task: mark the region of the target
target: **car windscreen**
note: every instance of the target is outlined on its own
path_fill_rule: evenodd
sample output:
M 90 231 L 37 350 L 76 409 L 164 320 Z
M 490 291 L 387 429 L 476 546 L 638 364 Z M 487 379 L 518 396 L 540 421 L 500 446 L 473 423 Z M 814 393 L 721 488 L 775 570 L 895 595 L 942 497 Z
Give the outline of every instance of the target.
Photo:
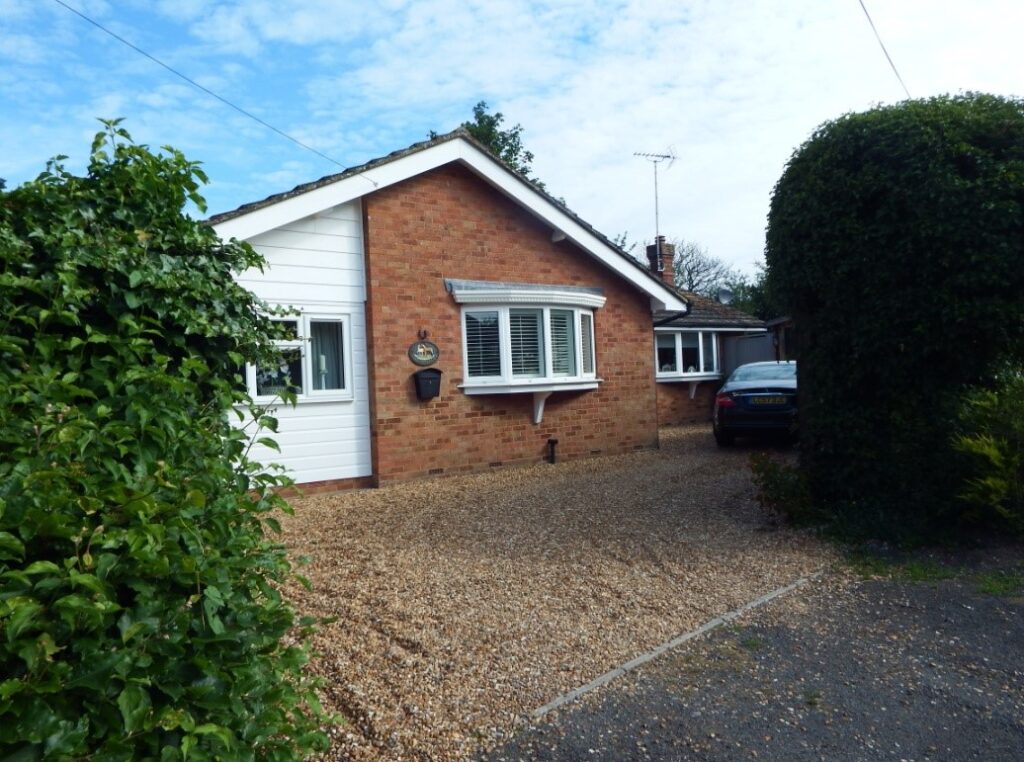
M 775 380 L 788 380 L 796 377 L 796 364 L 781 364 L 774 365 L 758 365 L 742 366 L 734 371 L 729 381 L 752 381 Z

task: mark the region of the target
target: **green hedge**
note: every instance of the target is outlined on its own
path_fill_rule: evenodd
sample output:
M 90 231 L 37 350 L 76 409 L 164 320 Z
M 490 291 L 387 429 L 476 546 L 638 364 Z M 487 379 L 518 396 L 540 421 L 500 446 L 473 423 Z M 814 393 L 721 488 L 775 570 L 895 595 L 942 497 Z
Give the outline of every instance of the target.
M 1002 357 L 1021 355 L 1024 319 L 1024 106 L 1019 100 L 972 94 L 909 102 L 846 116 L 823 125 L 792 157 L 773 192 L 766 249 L 769 287 L 796 322 L 800 335 L 801 462 L 815 502 L 851 532 L 901 538 L 933 534 L 956 526 L 963 508 L 957 500 L 966 471 L 951 442 L 963 389 L 991 385 Z
M 233 427 L 233 405 L 247 402 L 238 385 L 237 368 L 245 361 L 268 356 L 272 327 L 257 299 L 233 282 L 232 272 L 261 265 L 261 259 L 247 244 L 220 244 L 211 229 L 182 213 L 188 199 L 197 204 L 201 170 L 176 151 L 152 154 L 111 121 L 94 142 L 86 176 L 74 176 L 55 159 L 38 179 L 0 195 L 0 539 L 0 759 L 291 759 L 325 745 L 312 685 L 301 671 L 306 658 L 301 627 L 292 646 L 281 639 L 300 624 L 275 587 L 292 574 L 284 550 L 264 537 L 273 507 L 287 507 L 269 491 L 282 480 L 245 459 L 250 434 Z

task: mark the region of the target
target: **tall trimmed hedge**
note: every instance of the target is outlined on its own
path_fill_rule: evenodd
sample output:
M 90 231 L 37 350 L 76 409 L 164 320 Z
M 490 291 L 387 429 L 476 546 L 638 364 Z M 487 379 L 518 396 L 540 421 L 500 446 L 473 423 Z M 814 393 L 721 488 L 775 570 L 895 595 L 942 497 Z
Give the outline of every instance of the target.
M 182 213 L 188 199 L 201 206 L 199 168 L 174 150 L 153 154 L 111 121 L 94 142 L 87 174 L 77 177 L 54 160 L 37 180 L 0 194 L 0 696 L 0 759 L 293 759 L 325 744 L 312 685 L 301 671 L 306 658 L 299 629 L 290 645 L 281 639 L 300 624 L 275 587 L 292 574 L 283 549 L 265 536 L 272 508 L 286 506 L 268 490 L 282 481 L 245 458 L 250 432 L 237 429 L 232 406 L 248 402 L 236 379 L 241 362 L 269 356 L 272 327 L 259 301 L 233 281 L 232 272 L 261 265 L 260 257 L 246 244 L 221 244 L 210 228 Z
M 904 538 L 952 529 L 960 519 L 964 467 L 952 444 L 957 408 L 966 388 L 991 386 L 1003 359 L 1023 356 L 1024 326 L 1024 101 L 980 94 L 908 102 L 849 115 L 823 125 L 794 153 L 773 193 L 766 249 L 769 287 L 795 319 L 800 336 L 801 463 L 817 506 L 830 512 L 847 529 L 859 534 Z

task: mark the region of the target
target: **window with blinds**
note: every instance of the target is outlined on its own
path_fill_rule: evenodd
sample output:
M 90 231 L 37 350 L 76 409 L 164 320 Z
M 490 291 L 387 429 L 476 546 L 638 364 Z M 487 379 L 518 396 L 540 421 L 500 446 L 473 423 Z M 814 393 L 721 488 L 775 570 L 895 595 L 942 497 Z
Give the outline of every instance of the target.
M 484 387 L 509 391 L 509 387 L 540 388 L 549 385 L 559 387 L 574 384 L 594 384 L 590 388 L 596 387 L 594 317 L 590 310 L 578 308 L 515 304 L 463 308 L 463 329 L 465 386 L 477 393 Z
M 543 311 L 539 309 L 509 309 L 509 333 L 511 349 L 512 376 L 535 377 L 542 376 L 545 371 L 543 324 Z
M 576 359 L 573 311 L 551 309 L 550 314 L 550 320 L 552 372 L 554 376 L 576 376 Z
M 582 369 L 583 373 L 588 374 L 594 373 L 595 369 L 594 358 L 593 325 L 593 319 L 591 315 L 586 313 L 580 313 L 580 325 L 582 356 Z
M 467 371 L 469 377 L 488 377 L 501 376 L 501 350 L 499 326 L 499 313 L 495 311 L 475 311 L 465 313 L 465 332 Z

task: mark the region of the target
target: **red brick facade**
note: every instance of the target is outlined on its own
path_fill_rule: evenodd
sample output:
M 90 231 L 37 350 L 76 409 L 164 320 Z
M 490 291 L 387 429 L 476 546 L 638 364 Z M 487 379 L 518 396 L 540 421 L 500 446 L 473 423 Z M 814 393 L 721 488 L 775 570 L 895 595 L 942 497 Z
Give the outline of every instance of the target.
M 552 230 L 459 165 L 446 165 L 364 197 L 371 431 L 374 471 L 379 484 L 426 476 L 473 471 L 511 464 L 539 462 L 547 455 L 549 438 L 557 439 L 559 460 L 657 447 L 657 423 L 650 299 L 569 241 L 552 243 Z M 444 288 L 443 278 L 602 287 L 608 302 L 594 313 L 597 373 L 603 382 L 597 391 L 554 392 L 547 400 L 542 423 L 532 423 L 532 394 L 469 396 L 458 388 L 463 381 L 461 310 Z M 436 367 L 443 372 L 440 396 L 426 403 L 417 400 L 412 375 L 418 368 L 408 359 L 407 349 L 425 330 L 442 352 Z
M 676 425 L 690 423 L 710 422 L 715 393 L 722 383 L 721 379 L 713 381 L 703 381 L 698 384 L 693 399 L 690 399 L 690 382 L 657 383 L 658 425 Z

